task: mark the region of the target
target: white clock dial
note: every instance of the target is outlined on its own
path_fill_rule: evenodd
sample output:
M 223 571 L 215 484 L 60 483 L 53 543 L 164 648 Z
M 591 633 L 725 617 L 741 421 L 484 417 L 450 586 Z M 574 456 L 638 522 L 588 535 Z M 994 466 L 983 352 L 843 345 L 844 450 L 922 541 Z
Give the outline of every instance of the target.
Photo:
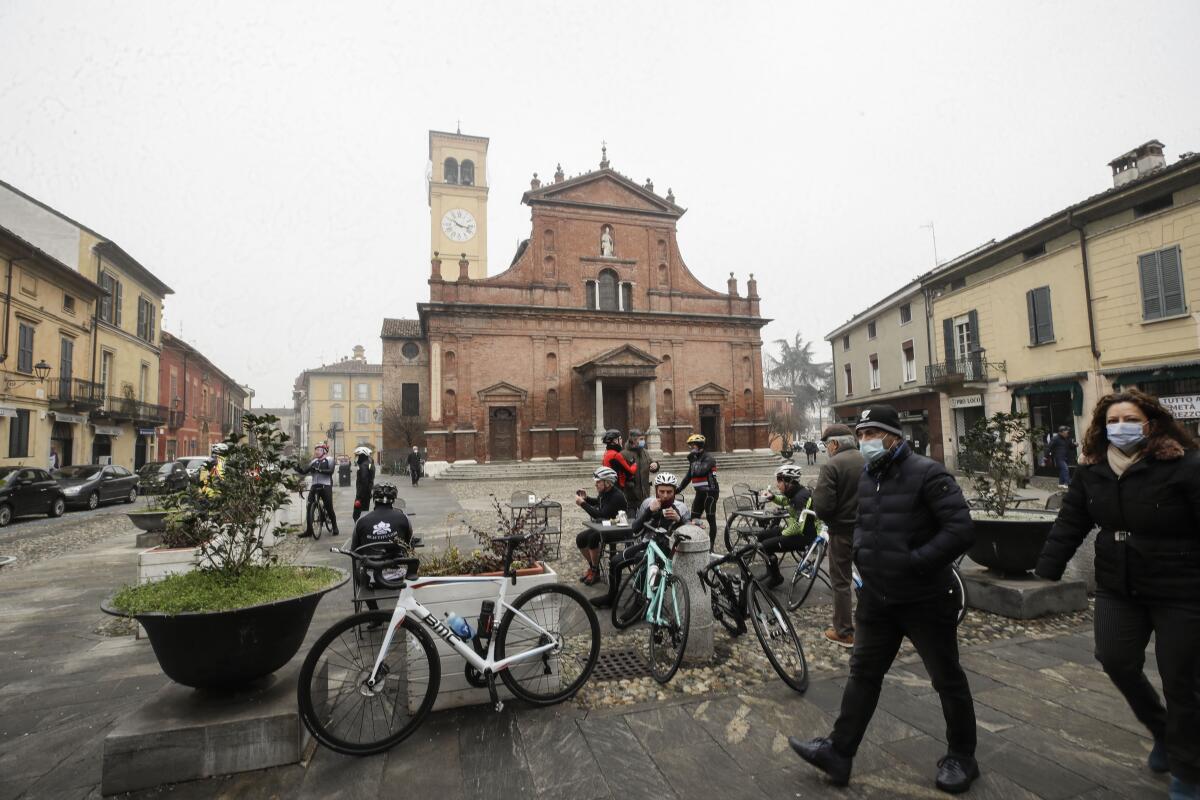
M 464 209 L 451 209 L 444 214 L 441 223 L 444 234 L 450 239 L 457 242 L 466 241 L 474 237 L 477 227 L 476 222 L 472 214 Z

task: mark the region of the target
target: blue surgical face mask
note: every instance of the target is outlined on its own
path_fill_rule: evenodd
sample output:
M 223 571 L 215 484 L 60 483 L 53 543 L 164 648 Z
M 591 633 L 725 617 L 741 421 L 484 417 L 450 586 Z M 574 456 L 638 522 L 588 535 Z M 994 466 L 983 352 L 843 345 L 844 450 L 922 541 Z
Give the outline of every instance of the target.
M 873 463 L 883 456 L 887 451 L 882 438 L 874 439 L 863 439 L 858 446 L 862 454 L 867 461 Z
M 1119 422 L 1106 424 L 1106 432 L 1108 441 L 1123 451 L 1129 452 L 1144 441 L 1143 424 L 1136 422 Z

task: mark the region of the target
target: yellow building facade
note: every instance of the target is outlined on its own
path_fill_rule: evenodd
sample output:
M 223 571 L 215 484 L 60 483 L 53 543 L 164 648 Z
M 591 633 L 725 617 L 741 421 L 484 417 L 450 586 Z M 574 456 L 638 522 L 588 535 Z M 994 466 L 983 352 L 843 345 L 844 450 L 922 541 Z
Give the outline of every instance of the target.
M 431 211 L 431 258 L 442 258 L 442 279 L 452 281 L 458 280 L 460 257 L 469 261 L 468 278 L 475 279 L 487 277 L 487 204 L 488 194 L 486 163 L 489 139 L 447 132 L 429 131 L 428 199 Z
M 350 455 L 357 446 L 366 445 L 376 452 L 383 448 L 382 418 L 383 410 L 382 364 L 367 364 L 362 346 L 356 346 L 352 357 L 332 364 L 304 371 L 296 381 L 294 393 L 295 412 L 301 440 L 298 446 L 307 454 L 319 443 L 327 443 L 335 455 Z

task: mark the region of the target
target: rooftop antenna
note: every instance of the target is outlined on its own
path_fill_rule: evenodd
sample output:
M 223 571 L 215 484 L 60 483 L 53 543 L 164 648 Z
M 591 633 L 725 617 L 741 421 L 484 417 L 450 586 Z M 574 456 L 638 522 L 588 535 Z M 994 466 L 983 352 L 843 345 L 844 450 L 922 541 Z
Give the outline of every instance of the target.
M 456 133 L 461 136 L 461 119 L 456 120 Z
M 929 229 L 931 233 L 934 259 L 934 268 L 938 267 L 939 261 L 937 251 L 936 235 L 934 223 L 932 220 L 927 224 L 918 227 L 922 229 Z

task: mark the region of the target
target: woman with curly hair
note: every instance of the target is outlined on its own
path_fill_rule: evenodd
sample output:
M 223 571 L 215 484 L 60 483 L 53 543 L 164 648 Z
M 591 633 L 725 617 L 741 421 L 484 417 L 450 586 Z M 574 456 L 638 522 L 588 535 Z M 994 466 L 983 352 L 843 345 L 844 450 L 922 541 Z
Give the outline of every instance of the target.
M 1095 543 L 1096 592 L 1094 630 L 1096 656 L 1107 674 L 1126 699 L 1138 720 L 1148 728 L 1155 741 L 1147 762 L 1151 771 L 1172 773 L 1171 797 L 1200 797 L 1200 703 L 1198 699 L 1200 663 L 1200 452 L 1196 438 L 1179 424 L 1157 399 L 1134 389 L 1101 397 L 1084 439 L 1080 463 L 1034 572 L 1053 581 L 1060 579 L 1071 557 L 1094 526 L 1100 526 Z M 1166 705 L 1143 673 L 1145 649 L 1153 632 Z

